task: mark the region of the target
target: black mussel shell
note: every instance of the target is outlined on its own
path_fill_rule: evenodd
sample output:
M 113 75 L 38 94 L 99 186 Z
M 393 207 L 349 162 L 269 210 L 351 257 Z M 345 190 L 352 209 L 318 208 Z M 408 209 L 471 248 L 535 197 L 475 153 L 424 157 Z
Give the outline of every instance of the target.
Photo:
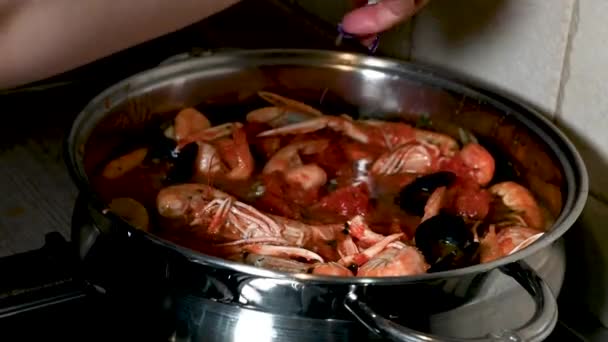
M 161 134 L 159 134 L 152 139 L 151 139 L 149 152 L 147 158 L 151 159 L 166 160 L 172 161 L 177 158 L 179 154 L 177 150 L 177 144 L 175 140 L 168 138 Z
M 462 217 L 442 212 L 420 224 L 417 229 L 415 235 L 415 241 L 418 248 L 423 254 L 428 263 L 433 266 L 441 262 L 438 266 L 440 268 L 448 266 L 452 267 L 453 264 L 468 263 L 470 259 L 465 256 L 474 256 L 476 248 L 470 247 L 473 243 L 474 237 L 472 232 L 468 229 L 464 220 Z M 466 250 L 469 248 L 473 250 Z
M 195 168 L 195 163 L 198 152 L 198 145 L 195 143 L 191 143 L 178 150 L 176 141 L 165 136 L 163 132 L 163 127 L 149 137 L 149 151 L 146 158 L 154 162 L 167 163 L 169 167 L 166 175 L 165 182 L 167 184 L 183 183 L 191 180 L 194 174 Z
M 423 216 L 424 212 L 424 208 L 428 199 L 435 190 L 443 186 L 449 186 L 456 180 L 456 176 L 454 173 L 446 171 L 439 172 L 423 176 L 418 178 L 411 183 L 405 186 L 400 192 L 398 196 L 395 200 L 396 204 L 399 205 L 401 209 L 409 213 L 419 216 Z
M 190 143 L 182 148 L 172 159 L 169 173 L 167 174 L 166 181 L 170 183 L 182 183 L 191 180 L 194 174 L 195 168 L 195 164 L 198 152 L 198 145 L 195 143 Z
M 473 242 L 468 244 L 464 249 L 456 248 L 450 253 L 435 263 L 431 267 L 428 271 L 429 273 L 445 271 L 470 266 L 479 263 L 480 258 L 479 251 L 479 242 Z

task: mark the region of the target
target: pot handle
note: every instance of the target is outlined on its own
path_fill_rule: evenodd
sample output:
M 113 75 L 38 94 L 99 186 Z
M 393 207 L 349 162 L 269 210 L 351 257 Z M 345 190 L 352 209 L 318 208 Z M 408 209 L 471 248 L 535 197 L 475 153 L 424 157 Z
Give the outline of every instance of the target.
M 444 338 L 416 331 L 397 324 L 377 314 L 365 303 L 359 299 L 353 289 L 346 297 L 344 303 L 347 310 L 369 329 L 384 337 L 395 341 L 412 342 L 430 342 L 439 341 L 462 342 L 533 341 L 542 341 L 551 333 L 557 323 L 558 315 L 558 308 L 555 296 L 547 284 L 522 260 L 499 267 L 503 273 L 515 279 L 534 299 L 536 308 L 534 315 L 526 324 L 512 331 L 504 331 L 479 338 Z

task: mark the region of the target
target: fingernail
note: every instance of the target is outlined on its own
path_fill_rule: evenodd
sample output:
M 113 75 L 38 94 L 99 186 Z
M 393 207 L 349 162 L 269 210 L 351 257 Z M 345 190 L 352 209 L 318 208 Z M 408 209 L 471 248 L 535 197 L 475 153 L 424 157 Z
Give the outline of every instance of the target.
M 371 53 L 375 53 L 379 45 L 380 36 L 378 35 L 376 35 L 373 42 L 372 43 L 369 48 L 369 50 Z
M 356 37 L 346 32 L 343 28 L 343 27 L 342 23 L 339 23 L 337 27 L 337 29 L 339 33 L 343 38 L 348 39 L 352 39 Z

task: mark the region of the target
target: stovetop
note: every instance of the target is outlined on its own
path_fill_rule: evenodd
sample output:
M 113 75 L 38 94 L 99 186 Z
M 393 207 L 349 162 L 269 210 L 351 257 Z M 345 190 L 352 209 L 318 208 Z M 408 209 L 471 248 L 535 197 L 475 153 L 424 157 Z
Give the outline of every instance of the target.
M 61 250 L 69 250 L 68 244 L 60 236 L 69 237 L 71 210 L 77 194 L 65 170 L 60 152 L 63 137 L 70 123 L 85 103 L 106 87 L 131 74 L 153 67 L 170 56 L 196 48 L 309 48 L 334 49 L 335 28 L 291 8 L 280 0 L 267 0 L 263 2 L 244 2 L 223 13 L 180 31 L 141 45 L 57 77 L 16 89 L 0 92 L 3 111 L 11 112 L 0 136 L 0 172 L 5 192 L 13 195 L 0 200 L 0 257 L 30 251 L 17 257 L 0 258 L 0 330 L 3 341 L 21 340 L 84 340 L 89 341 L 128 340 L 167 341 L 172 335 L 172 322 L 156 314 L 158 310 L 134 299 L 95 291 L 73 277 L 75 269 Z M 587 340 L 560 321 L 550 340 L 579 341 Z M 56 249 L 51 253 L 37 251 L 47 232 L 59 231 L 46 237 Z M 358 52 L 366 52 L 361 46 L 347 43 L 339 49 Z M 568 315 L 581 317 L 577 312 L 563 309 Z M 23 283 L 11 282 L 11 278 L 22 279 Z M 31 280 L 23 276 L 24 272 L 32 274 Z M 41 278 L 43 286 L 35 285 Z

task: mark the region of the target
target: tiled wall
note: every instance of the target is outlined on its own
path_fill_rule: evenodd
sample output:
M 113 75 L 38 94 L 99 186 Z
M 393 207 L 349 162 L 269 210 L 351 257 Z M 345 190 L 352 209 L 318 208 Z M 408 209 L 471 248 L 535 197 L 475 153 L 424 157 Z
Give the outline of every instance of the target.
M 608 253 L 608 197 L 608 19 L 608 0 L 434 0 L 411 23 L 411 32 L 406 24 L 382 40 L 380 52 L 464 74 L 495 86 L 536 106 L 557 123 L 573 141 L 583 156 L 589 171 L 591 196 L 577 230 L 584 234 L 583 241 L 593 241 L 599 248 L 597 252 L 581 251 L 579 260 L 594 275 L 580 280 L 581 299 L 586 299 L 589 308 L 608 326 L 608 286 Z M 345 0 L 299 0 L 302 5 L 314 12 L 321 13 L 330 21 L 338 22 L 343 12 L 348 8 Z M 334 3 L 335 8 L 328 10 L 326 3 Z
M 589 308 L 608 327 L 608 267 L 608 255 L 605 251 L 608 240 L 608 231 L 605 227 L 608 214 L 608 23 L 608 3 L 604 0 L 555 0 L 549 1 L 527 0 L 434 0 L 414 21 L 412 40 L 411 60 L 431 64 L 469 75 L 494 85 L 538 107 L 556 122 L 573 141 L 582 154 L 589 171 L 591 197 L 575 234 L 582 234 L 581 241 L 588 242 L 568 255 L 587 270 L 576 289 Z M 601 246 L 590 250 L 583 250 L 584 246 Z

